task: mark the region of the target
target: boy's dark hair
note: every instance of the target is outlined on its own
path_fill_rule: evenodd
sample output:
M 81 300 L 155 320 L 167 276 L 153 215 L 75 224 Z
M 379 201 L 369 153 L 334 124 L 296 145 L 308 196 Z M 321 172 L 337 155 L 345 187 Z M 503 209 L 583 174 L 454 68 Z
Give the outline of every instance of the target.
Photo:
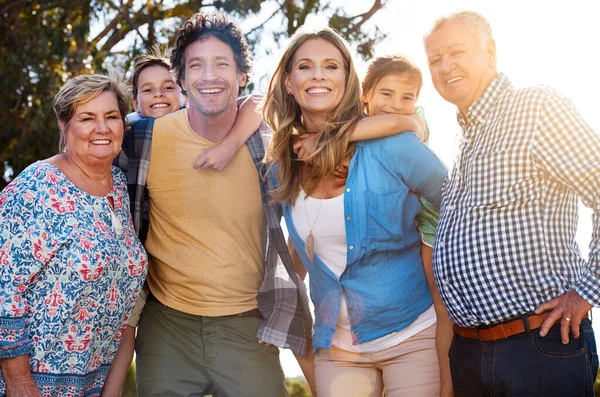
M 417 91 L 418 96 L 423 83 L 422 73 L 418 67 L 405 57 L 401 55 L 392 54 L 390 55 L 379 56 L 371 60 L 368 64 L 366 73 L 363 79 L 362 90 L 364 94 L 370 94 L 381 78 L 391 74 L 396 74 L 407 73 L 416 83 L 418 88 Z
M 252 57 L 248 45 L 240 29 L 236 23 L 227 13 L 216 11 L 205 15 L 197 13 L 187 20 L 179 30 L 170 60 L 178 84 L 181 86 L 181 82 L 185 77 L 185 51 L 188 46 L 195 42 L 212 36 L 216 38 L 230 46 L 233 52 L 238 72 L 246 75 L 246 84 L 248 84 L 251 70 Z M 240 87 L 239 93 L 240 95 L 245 87 Z
M 169 71 L 171 70 L 170 59 L 166 55 L 159 47 L 155 46 L 148 53 L 144 55 L 139 56 L 136 60 L 133 67 L 133 73 L 130 81 L 131 81 L 132 94 L 134 99 L 137 99 L 139 77 L 143 70 L 151 66 L 161 66 L 165 68 Z

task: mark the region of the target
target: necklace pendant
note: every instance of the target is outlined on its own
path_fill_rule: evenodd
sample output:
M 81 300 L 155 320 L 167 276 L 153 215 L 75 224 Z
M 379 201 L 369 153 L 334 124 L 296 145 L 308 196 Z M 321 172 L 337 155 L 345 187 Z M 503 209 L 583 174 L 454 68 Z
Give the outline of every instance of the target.
M 306 236 L 305 245 L 305 251 L 307 256 L 311 263 L 313 263 L 314 255 L 314 238 L 311 231 L 307 237 Z

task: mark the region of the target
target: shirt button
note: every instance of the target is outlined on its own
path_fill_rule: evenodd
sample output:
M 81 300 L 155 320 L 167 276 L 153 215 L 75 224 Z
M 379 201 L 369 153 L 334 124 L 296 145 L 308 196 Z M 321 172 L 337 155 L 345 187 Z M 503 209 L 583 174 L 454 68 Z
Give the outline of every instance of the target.
M 355 330 L 354 335 L 358 336 L 358 331 L 356 331 Z
M 351 250 L 353 250 L 354 246 L 353 248 L 353 245 L 350 245 L 349 248 Z
M 450 284 L 449 283 L 449 279 L 447 278 L 446 278 L 443 280 L 443 284 L 446 285 Z
M 443 247 L 445 246 L 445 241 L 443 240 L 442 239 L 439 243 L 440 246 Z
M 450 211 L 454 211 L 455 207 L 453 205 L 449 205 L 451 206 L 448 206 L 448 210 Z
M 353 310 L 353 308 L 349 307 L 348 308 L 348 312 L 352 312 Z
M 351 220 L 351 216 L 347 216 L 346 220 L 347 218 L 347 220 Z
M 346 192 L 350 192 L 351 190 L 352 189 L 348 188 L 347 187 Z

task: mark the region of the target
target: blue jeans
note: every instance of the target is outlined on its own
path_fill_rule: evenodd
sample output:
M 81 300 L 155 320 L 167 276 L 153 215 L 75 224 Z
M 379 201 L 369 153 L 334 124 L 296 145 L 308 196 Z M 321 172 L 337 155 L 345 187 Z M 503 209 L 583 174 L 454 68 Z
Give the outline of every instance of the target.
M 598 369 L 598 359 L 593 329 L 590 320 L 586 319 L 581 322 L 581 337 L 575 340 L 571 333 L 568 345 L 562 345 L 560 334 L 560 323 L 553 326 L 546 337 L 539 337 L 540 329 L 532 330 L 530 334 L 523 333 L 503 340 L 484 342 L 455 335 L 453 339 L 449 354 L 454 393 L 455 397 L 493 396 L 498 397 L 594 397 L 593 387 Z

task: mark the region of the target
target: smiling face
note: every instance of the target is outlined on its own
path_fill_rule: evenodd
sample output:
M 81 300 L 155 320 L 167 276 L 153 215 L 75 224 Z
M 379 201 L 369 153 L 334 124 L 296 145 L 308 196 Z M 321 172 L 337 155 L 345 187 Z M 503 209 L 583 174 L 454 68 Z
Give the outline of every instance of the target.
M 154 65 L 143 69 L 139 75 L 138 81 L 137 97 L 133 99 L 134 108 L 138 114 L 144 117 L 158 118 L 178 110 L 185 104 L 185 97 L 183 96 L 180 88 L 171 74 L 164 66 Z
M 120 151 L 123 137 L 124 127 L 116 96 L 111 91 L 104 91 L 90 101 L 78 105 L 73 116 L 66 125 L 61 124 L 61 130 L 65 132 L 67 155 L 72 158 L 90 165 L 103 165 L 110 164 Z
M 446 100 L 457 106 L 460 112 L 466 115 L 470 106 L 481 96 L 489 84 L 497 75 L 495 67 L 495 43 L 491 39 L 487 44 L 487 48 L 483 49 L 475 34 L 462 23 L 449 21 L 443 24 L 440 28 L 429 35 L 425 40 L 425 47 L 433 83 L 439 94 Z
M 317 123 L 326 119 L 328 113 L 332 112 L 340 103 L 344 95 L 347 76 L 342 55 L 336 47 L 325 39 L 310 39 L 299 47 L 293 57 L 291 70 L 285 77 L 286 90 L 292 95 L 300 107 L 306 124 Z
M 185 76 L 181 83 L 185 88 L 191 107 L 202 114 L 208 116 L 218 115 L 230 107 L 236 105 L 239 88 L 246 85 L 246 75 L 238 71 L 233 52 L 230 46 L 213 36 L 209 36 L 191 44 L 185 49 Z
M 363 100 L 366 104 L 367 112 L 369 116 L 384 114 L 402 114 L 406 115 L 414 113 L 416 103 L 420 87 L 418 82 L 411 76 L 406 73 L 394 73 L 382 77 L 377 83 L 370 93 L 363 94 Z

